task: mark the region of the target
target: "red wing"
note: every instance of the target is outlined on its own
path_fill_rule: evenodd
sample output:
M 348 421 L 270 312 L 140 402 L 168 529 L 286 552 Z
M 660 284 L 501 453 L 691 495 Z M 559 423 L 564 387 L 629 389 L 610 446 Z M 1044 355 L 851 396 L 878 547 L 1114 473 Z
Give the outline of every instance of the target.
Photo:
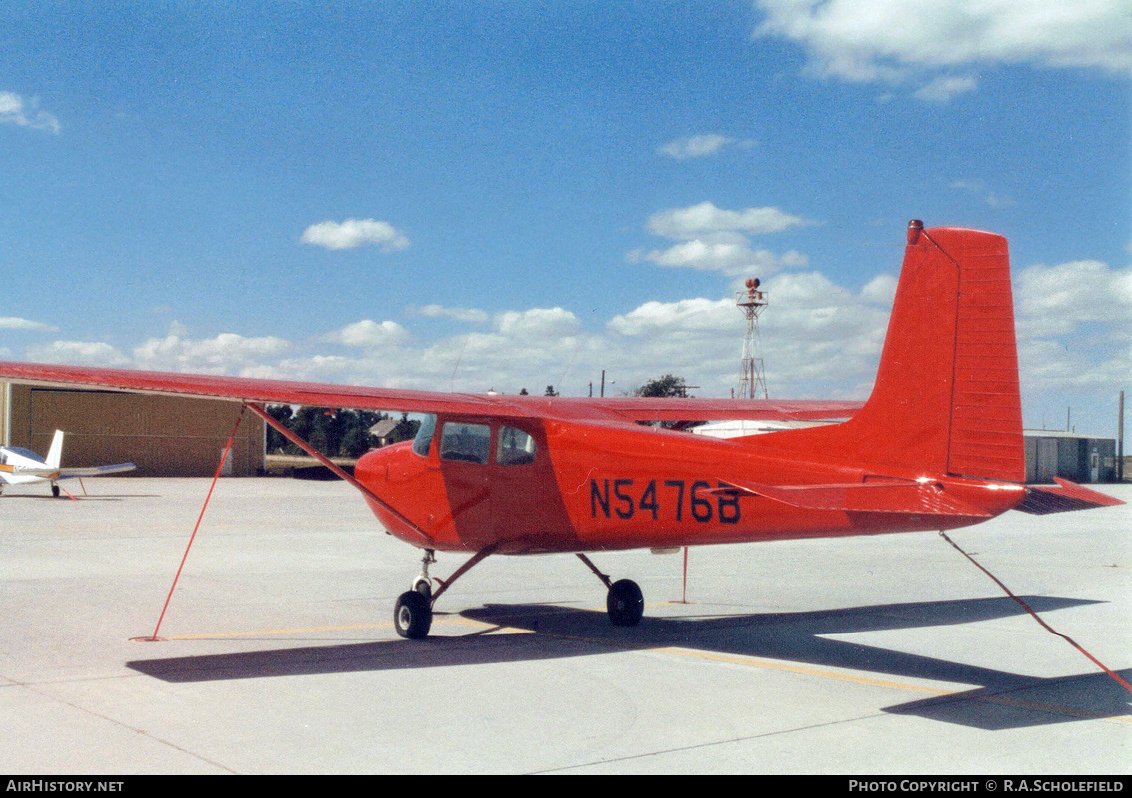
M 239 401 L 291 404 L 320 407 L 345 407 L 359 409 L 521 416 L 530 415 L 521 409 L 508 406 L 503 397 L 393 389 L 275 380 L 59 365 L 0 362 L 0 379 L 26 384 L 73 388 L 100 388 L 135 393 L 164 394 Z
M 552 417 L 626 422 L 680 420 L 684 421 L 761 419 L 782 420 L 842 418 L 853 414 L 861 403 L 818 401 L 725 400 L 685 398 L 561 398 L 452 393 L 219 376 L 43 364 L 0 362 L 0 379 L 26 384 L 76 388 L 98 388 L 137 393 L 176 395 L 229 400 L 392 411 L 423 412 L 505 417 Z
M 560 413 L 570 407 L 572 416 L 592 415 L 596 411 L 634 422 L 643 421 L 768 420 L 792 421 L 836 419 L 848 418 L 861 408 L 862 402 L 814 400 L 769 400 L 680 398 L 676 397 L 654 398 L 623 397 L 619 398 L 573 398 L 556 400 Z

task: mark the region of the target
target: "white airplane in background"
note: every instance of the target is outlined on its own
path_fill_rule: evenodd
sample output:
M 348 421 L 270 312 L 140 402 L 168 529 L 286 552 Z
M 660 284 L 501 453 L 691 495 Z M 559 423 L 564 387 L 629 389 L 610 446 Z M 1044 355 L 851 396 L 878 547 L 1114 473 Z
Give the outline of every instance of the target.
M 53 496 L 58 497 L 61 489 L 57 483 L 61 479 L 97 476 L 135 470 L 136 466 L 132 463 L 124 463 L 104 466 L 65 468 L 60 468 L 64 433 L 56 429 L 47 457 L 44 458 L 29 450 L 18 447 L 0 447 L 0 492 L 4 484 L 24 484 L 44 482 L 50 482 Z

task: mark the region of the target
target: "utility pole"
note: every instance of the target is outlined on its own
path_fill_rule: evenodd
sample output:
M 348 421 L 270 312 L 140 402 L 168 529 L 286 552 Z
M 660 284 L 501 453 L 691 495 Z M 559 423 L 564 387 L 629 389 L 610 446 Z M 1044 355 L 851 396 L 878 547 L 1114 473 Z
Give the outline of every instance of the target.
M 1123 451 L 1124 429 L 1124 392 L 1122 389 L 1119 394 L 1118 424 L 1117 439 L 1117 480 L 1122 483 L 1124 479 L 1124 470 L 1123 466 L 1124 458 Z

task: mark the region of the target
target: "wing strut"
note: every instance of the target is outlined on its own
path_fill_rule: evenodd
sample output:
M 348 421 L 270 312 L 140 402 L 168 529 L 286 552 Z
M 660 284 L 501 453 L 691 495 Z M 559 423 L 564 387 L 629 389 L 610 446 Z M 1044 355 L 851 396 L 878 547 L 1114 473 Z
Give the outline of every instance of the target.
M 263 405 L 246 402 L 245 406 L 289 440 L 329 469 L 337 476 L 356 488 L 373 502 L 377 504 L 419 535 L 423 545 L 428 544 L 431 540 L 420 528 L 391 506 L 371 490 L 337 465 L 267 413 Z

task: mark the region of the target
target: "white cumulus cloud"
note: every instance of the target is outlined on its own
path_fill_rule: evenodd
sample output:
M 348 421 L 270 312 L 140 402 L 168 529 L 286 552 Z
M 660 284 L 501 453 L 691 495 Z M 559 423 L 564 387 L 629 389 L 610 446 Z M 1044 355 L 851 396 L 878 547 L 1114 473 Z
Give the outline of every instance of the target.
M 379 323 L 366 319 L 346 326 L 323 337 L 324 341 L 343 344 L 348 346 L 375 349 L 401 345 L 409 341 L 410 335 L 408 330 L 395 322 L 386 320 Z
M 922 98 L 938 101 L 974 88 L 974 76 L 938 78 L 938 72 L 1006 64 L 1028 64 L 1049 68 L 1098 68 L 1115 74 L 1132 75 L 1132 18 L 1126 0 L 1026 0 L 985 0 L 979 3 L 968 0 L 755 0 L 764 17 L 756 35 L 786 38 L 799 43 L 806 52 L 809 69 L 818 74 L 856 82 L 923 83 Z
M 471 308 L 445 307 L 438 304 L 430 304 L 422 307 L 417 311 L 420 315 L 430 318 L 438 318 L 447 317 L 463 322 L 482 323 L 488 320 L 488 314 L 483 310 Z
M 667 209 L 654 214 L 647 220 L 647 228 L 651 233 L 679 242 L 665 249 L 636 249 L 626 253 L 626 259 L 633 263 L 647 261 L 660 266 L 689 268 L 705 271 L 716 271 L 732 276 L 741 274 L 766 276 L 786 268 L 807 265 L 807 258 L 794 250 L 779 256 L 766 248 L 754 249 L 749 236 L 775 233 L 810 223 L 803 218 L 773 207 L 751 208 L 740 210 L 721 209 L 709 201 L 683 208 Z
M 690 268 L 702 271 L 716 271 L 731 276 L 766 276 L 780 271 L 784 268 L 800 267 L 808 264 L 808 258 L 794 250 L 778 255 L 767 249 L 754 250 L 747 239 L 741 235 L 731 239 L 721 236 L 711 236 L 680 243 L 664 250 L 634 250 L 626 256 L 630 262 L 648 261 L 660 266 Z
M 719 134 L 701 134 L 682 137 L 666 143 L 657 148 L 657 152 L 672 158 L 680 160 L 710 156 L 732 145 L 747 148 L 755 145 L 752 140 L 739 140 Z
M 530 339 L 540 339 L 571 335 L 579 331 L 580 323 L 575 314 L 560 307 L 553 308 L 536 308 L 524 311 L 508 311 L 495 316 L 495 326 L 500 334 L 510 337 L 518 337 Z
M 175 323 L 166 336 L 150 338 L 132 350 L 133 362 L 138 368 L 186 372 L 227 373 L 240 372 L 263 361 L 279 357 L 291 347 L 290 341 L 273 336 L 249 337 L 231 333 L 223 333 L 209 339 L 197 340 L 186 337 L 183 326 Z
M 301 242 L 318 246 L 333 250 L 353 249 L 365 245 L 374 245 L 386 252 L 402 250 L 409 246 L 409 239 L 388 222 L 371 219 L 350 219 L 340 222 L 327 220 L 310 226 L 302 233 Z
M 127 365 L 130 361 L 121 351 L 106 342 L 64 341 L 56 341 L 49 344 L 31 346 L 26 350 L 29 360 L 38 362 L 95 366 L 118 366 Z
M 58 330 L 58 328 L 48 324 L 16 317 L 0 317 L 0 330 L 15 330 L 45 332 L 53 332 Z
M 654 234 L 677 239 L 691 239 L 705 234 L 732 231 L 752 235 L 780 232 L 806 223 L 804 219 L 774 207 L 748 208 L 740 211 L 721 209 L 708 201 L 684 208 L 669 209 L 654 214 L 648 219 L 647 226 Z
M 975 91 L 978 83 L 973 76 L 941 76 L 934 79 L 913 93 L 917 99 L 933 102 L 942 103 L 949 102 L 954 96 L 964 93 Z
M 9 124 L 43 131 L 58 135 L 61 131 L 61 125 L 55 116 L 41 109 L 37 98 L 26 100 L 17 93 L 4 91 L 0 93 L 0 124 Z
M 1050 266 L 1037 265 L 1025 268 L 1016 275 L 1016 304 L 1019 327 L 1032 335 L 1046 337 L 1069 334 L 1088 324 L 1115 324 L 1127 334 L 1132 328 L 1132 268 L 1115 269 L 1103 262 L 1095 260 L 1081 260 Z

